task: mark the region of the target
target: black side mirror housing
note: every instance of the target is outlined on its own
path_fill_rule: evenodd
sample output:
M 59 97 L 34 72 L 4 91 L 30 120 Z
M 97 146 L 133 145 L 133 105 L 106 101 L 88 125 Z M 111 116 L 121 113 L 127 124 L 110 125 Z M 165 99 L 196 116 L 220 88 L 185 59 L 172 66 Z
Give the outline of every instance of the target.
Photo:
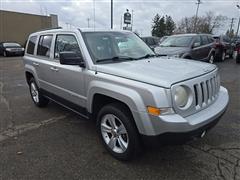
M 67 65 L 79 65 L 81 67 L 85 67 L 85 64 L 81 55 L 78 53 L 71 51 L 64 51 L 66 52 L 61 52 L 59 53 L 60 59 L 60 64 Z

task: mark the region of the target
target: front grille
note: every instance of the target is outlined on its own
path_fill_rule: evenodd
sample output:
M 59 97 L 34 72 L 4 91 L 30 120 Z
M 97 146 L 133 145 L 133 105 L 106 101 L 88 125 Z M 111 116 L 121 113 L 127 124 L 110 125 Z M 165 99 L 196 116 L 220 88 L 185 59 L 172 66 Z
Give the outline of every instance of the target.
M 194 89 L 195 106 L 197 110 L 211 103 L 217 96 L 219 91 L 220 85 L 220 79 L 218 75 L 217 74 L 213 74 L 215 75 L 213 76 L 208 79 L 193 85 Z
M 191 92 L 190 99 L 191 103 L 185 108 L 181 108 L 176 105 L 175 101 L 173 101 L 173 107 L 176 113 L 180 114 L 184 117 L 186 117 L 202 110 L 206 108 L 212 104 L 217 99 L 220 88 L 220 79 L 218 71 L 218 69 L 215 69 L 215 70 L 199 77 L 175 84 L 171 87 L 171 89 L 173 93 L 172 99 L 174 99 L 174 94 L 176 87 L 180 86 L 184 86 L 189 88 L 189 92 Z

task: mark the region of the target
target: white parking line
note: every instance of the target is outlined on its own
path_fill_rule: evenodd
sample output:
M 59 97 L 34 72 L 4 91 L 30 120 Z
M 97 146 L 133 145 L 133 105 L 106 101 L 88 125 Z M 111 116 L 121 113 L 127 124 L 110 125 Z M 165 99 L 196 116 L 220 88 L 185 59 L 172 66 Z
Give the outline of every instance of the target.
M 43 126 L 54 123 L 67 117 L 67 115 L 63 115 L 65 116 L 54 117 L 46 120 L 41 121 L 37 123 L 29 123 L 21 125 L 15 126 L 14 129 L 9 129 L 0 133 L 0 142 L 1 142 L 8 139 L 19 135 L 31 130 L 37 129 Z

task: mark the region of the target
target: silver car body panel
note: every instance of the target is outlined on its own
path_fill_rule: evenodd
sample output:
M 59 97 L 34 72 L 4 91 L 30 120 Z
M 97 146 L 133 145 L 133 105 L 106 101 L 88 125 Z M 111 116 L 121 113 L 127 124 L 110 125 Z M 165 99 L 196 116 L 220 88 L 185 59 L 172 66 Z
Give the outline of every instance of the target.
M 118 100 L 126 104 L 132 112 L 136 125 L 140 134 L 149 135 L 158 135 L 167 132 L 184 132 L 196 129 L 205 124 L 220 116 L 226 108 L 228 101 L 228 94 L 226 89 L 222 87 L 215 93 L 217 94 L 213 101 L 205 106 L 198 109 L 195 106 L 186 110 L 180 110 L 174 105 L 173 96 L 174 88 L 179 85 L 184 85 L 189 87 L 194 91 L 191 87 L 217 75 L 218 70 L 215 65 L 199 62 L 191 61 L 180 59 L 157 58 L 109 64 L 94 64 L 89 53 L 79 30 L 69 30 L 58 29 L 34 33 L 29 36 L 38 36 L 46 34 L 53 34 L 53 41 L 49 58 L 41 57 L 36 55 L 36 45 L 34 55 L 25 54 L 24 59 L 25 71 L 32 73 L 39 87 L 63 98 L 86 109 L 89 113 L 93 113 L 93 99 L 96 94 L 104 95 Z M 57 34 L 71 34 L 75 36 L 81 50 L 86 66 L 85 68 L 71 65 L 61 65 L 57 59 L 54 59 L 54 45 Z M 147 113 L 147 106 L 162 108 L 174 108 L 175 114 L 157 116 L 152 116 Z

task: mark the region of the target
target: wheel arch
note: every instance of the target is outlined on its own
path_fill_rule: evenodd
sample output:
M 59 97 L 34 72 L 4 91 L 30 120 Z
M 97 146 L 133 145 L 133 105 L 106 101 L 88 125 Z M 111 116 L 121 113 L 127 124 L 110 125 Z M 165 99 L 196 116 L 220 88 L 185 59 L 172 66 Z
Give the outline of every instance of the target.
M 128 109 L 132 116 L 139 133 L 144 134 L 146 134 L 146 131 L 151 132 L 153 131 L 150 124 L 149 116 L 145 113 L 142 112 L 146 112 L 146 108 L 143 101 L 141 97 L 137 92 L 132 89 L 127 88 L 116 85 L 110 85 L 108 84 L 109 83 L 99 82 L 98 86 L 95 86 L 91 88 L 88 92 L 87 103 L 87 108 L 88 112 L 92 115 L 92 118 L 96 118 L 96 116 L 99 110 L 105 105 L 113 102 L 117 102 L 122 104 Z M 148 124 L 148 129 L 146 129 L 146 124 Z

